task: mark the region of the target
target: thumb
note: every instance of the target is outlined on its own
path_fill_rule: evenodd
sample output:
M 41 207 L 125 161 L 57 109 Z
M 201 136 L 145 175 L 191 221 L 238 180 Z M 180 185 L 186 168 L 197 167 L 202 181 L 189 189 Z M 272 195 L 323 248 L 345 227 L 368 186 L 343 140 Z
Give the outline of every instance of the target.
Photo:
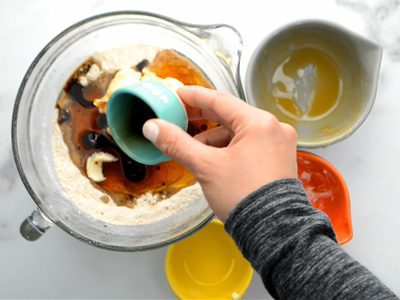
M 161 151 L 167 156 L 178 161 L 190 169 L 194 169 L 195 165 L 199 165 L 202 157 L 207 157 L 204 152 L 208 152 L 207 146 L 196 140 L 178 126 L 172 123 L 159 119 L 152 119 L 145 122 L 142 129 L 144 136 L 149 140 Z

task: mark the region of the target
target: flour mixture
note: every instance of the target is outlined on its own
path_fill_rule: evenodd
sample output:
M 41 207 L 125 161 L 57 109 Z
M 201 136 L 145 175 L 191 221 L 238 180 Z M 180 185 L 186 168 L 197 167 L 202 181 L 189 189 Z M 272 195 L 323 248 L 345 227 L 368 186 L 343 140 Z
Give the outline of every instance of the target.
M 57 104 L 53 121 L 53 153 L 57 174 L 66 192 L 81 210 L 103 221 L 116 224 L 145 224 L 163 218 L 175 213 L 202 195 L 201 188 L 192 175 L 185 167 L 173 160 L 149 166 L 138 163 L 126 156 L 116 145 L 109 133 L 106 117 L 106 102 L 111 93 L 118 88 L 140 80 L 149 79 L 162 81 L 174 89 L 182 85 L 199 85 L 210 88 L 212 87 L 203 75 L 191 62 L 169 49 L 161 49 L 153 46 L 136 44 L 94 53 L 73 73 L 65 85 L 61 96 Z M 218 124 L 203 120 L 189 121 L 188 133 L 192 135 L 211 129 Z

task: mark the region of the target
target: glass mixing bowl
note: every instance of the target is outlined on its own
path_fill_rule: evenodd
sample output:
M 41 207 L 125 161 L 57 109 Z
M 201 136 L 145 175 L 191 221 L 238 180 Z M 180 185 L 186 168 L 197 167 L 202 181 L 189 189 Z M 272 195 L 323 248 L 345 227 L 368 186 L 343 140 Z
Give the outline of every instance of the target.
M 156 248 L 173 243 L 195 232 L 207 223 L 214 217 L 204 197 L 195 200 L 189 205 L 173 215 L 151 223 L 140 225 L 114 225 L 94 218 L 80 210 L 63 190 L 55 170 L 52 153 L 52 121 L 55 105 L 68 78 L 93 52 L 112 48 L 131 43 L 137 43 L 153 45 L 174 50 L 194 63 L 216 89 L 226 91 L 244 99 L 239 74 L 239 66 L 242 47 L 241 35 L 229 25 L 216 25 L 202 26 L 182 23 L 163 16 L 138 11 L 123 11 L 103 14 L 86 19 L 68 28 L 52 40 L 38 55 L 25 75 L 16 98 L 12 122 L 12 140 L 14 155 L 17 167 L 23 182 L 38 208 L 21 224 L 21 234 L 28 240 L 37 240 L 53 223 L 72 236 L 88 244 L 111 250 L 134 251 Z

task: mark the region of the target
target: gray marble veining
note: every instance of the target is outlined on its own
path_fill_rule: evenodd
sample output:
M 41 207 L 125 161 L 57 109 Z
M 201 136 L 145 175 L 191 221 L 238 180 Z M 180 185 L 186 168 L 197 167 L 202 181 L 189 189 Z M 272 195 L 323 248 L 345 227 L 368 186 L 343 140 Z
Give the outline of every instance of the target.
M 5 158 L 3 155 L 3 161 L 1 165 L 0 166 L 0 194 L 1 194 L 13 189 L 18 178 L 18 173 L 15 164 L 12 151 L 10 147 L 6 153 L 5 154 Z
M 360 15 L 363 19 L 368 32 L 368 36 L 382 45 L 390 60 L 395 62 L 400 60 L 400 1 L 398 0 L 363 1 L 355 0 L 336 0 L 336 3 L 340 6 L 345 7 Z

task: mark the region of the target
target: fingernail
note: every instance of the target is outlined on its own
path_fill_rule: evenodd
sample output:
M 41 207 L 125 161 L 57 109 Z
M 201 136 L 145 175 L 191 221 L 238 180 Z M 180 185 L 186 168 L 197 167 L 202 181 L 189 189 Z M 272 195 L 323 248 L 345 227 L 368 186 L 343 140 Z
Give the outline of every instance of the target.
M 155 123 L 150 121 L 151 122 L 146 122 L 143 126 L 142 131 L 144 136 L 153 143 L 155 143 L 157 140 L 159 132 L 159 128 Z

